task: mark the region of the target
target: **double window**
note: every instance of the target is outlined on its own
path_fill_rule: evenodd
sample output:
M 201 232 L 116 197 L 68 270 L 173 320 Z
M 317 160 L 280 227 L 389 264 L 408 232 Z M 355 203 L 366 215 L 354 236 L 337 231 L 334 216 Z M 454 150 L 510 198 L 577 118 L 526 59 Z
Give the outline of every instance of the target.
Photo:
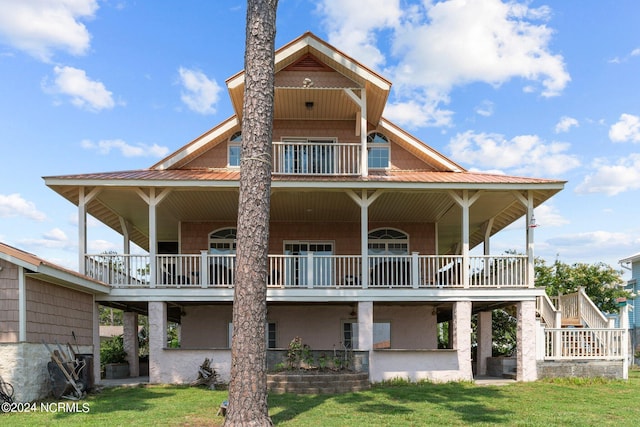
M 391 348 L 391 322 L 374 322 L 373 327 L 373 349 L 387 349 Z M 342 333 L 343 345 L 348 349 L 358 349 L 358 323 L 354 320 L 350 320 L 342 323 Z

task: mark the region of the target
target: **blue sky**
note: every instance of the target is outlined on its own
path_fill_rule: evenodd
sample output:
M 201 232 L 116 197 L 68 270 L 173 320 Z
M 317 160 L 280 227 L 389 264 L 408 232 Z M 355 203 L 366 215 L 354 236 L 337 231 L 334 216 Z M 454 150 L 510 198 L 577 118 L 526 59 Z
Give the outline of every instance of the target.
M 468 169 L 567 180 L 565 190 L 536 210 L 536 255 L 552 262 L 557 257 L 564 262 L 605 262 L 618 268 L 618 260 L 640 251 L 640 70 L 640 3 L 635 0 L 565 0 L 543 1 L 455 0 L 445 1 L 379 0 L 279 0 L 276 48 L 309 30 L 394 82 L 385 116 Z M 41 176 L 146 168 L 233 114 L 224 81 L 243 68 L 245 9 L 244 1 L 4 0 L 0 1 L 0 144 L 3 162 L 0 172 L 0 240 L 72 269 L 77 267 L 77 209 L 45 186 Z M 120 237 L 93 222 L 88 231 L 90 252 L 122 251 Z M 524 225 L 520 221 L 492 241 L 493 254 L 512 248 L 524 252 Z

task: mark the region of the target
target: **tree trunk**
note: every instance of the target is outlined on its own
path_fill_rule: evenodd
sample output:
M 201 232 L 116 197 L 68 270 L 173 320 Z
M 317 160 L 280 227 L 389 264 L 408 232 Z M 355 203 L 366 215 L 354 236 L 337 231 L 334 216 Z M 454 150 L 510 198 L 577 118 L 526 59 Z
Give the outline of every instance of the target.
M 241 173 L 238 213 L 235 287 L 233 311 L 232 363 L 229 390 L 229 403 L 224 426 L 258 426 L 273 425 L 268 413 L 266 375 L 266 291 L 268 272 L 269 213 L 270 207 L 272 135 L 274 100 L 274 49 L 277 0 L 248 0 L 245 57 L 245 80 L 242 128 Z

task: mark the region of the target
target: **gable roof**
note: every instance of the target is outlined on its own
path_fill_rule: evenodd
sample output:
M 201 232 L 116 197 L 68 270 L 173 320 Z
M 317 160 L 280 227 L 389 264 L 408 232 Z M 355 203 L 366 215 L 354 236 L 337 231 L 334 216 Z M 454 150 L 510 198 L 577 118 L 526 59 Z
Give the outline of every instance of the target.
M 6 261 L 24 268 L 27 270 L 26 275 L 53 284 L 92 294 L 105 294 L 109 293 L 110 287 L 103 283 L 78 273 L 49 262 L 32 254 L 0 242 L 0 258 Z

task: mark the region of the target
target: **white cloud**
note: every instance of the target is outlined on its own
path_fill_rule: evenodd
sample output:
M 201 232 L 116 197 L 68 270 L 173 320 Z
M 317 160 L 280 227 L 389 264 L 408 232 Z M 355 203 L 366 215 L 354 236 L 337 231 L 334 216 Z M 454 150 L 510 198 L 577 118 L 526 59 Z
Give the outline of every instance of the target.
M 550 11 L 549 7 L 529 8 L 527 3 L 509 2 L 503 3 L 499 0 L 463 0 L 407 2 L 396 0 L 379 0 L 366 2 L 364 8 L 361 0 L 321 0 L 316 10 L 322 14 L 329 33 L 329 42 L 366 65 L 384 71 L 394 83 L 394 99 L 390 100 L 384 114 L 398 124 L 412 127 L 433 126 L 451 126 L 453 112 L 440 109 L 449 103 L 449 93 L 454 87 L 479 82 L 497 86 L 516 78 L 525 81 L 524 92 L 540 92 L 544 97 L 555 96 L 561 93 L 570 80 L 563 57 L 552 52 L 548 46 L 553 32 L 546 24 Z M 382 45 L 389 45 L 392 56 L 385 58 L 381 52 Z M 490 115 L 493 109 L 479 108 L 476 113 Z
M 115 103 L 112 97 L 112 92 L 108 91 L 102 82 L 92 80 L 88 78 L 84 70 L 66 66 L 54 66 L 55 78 L 53 84 L 49 86 L 46 80 L 43 84 L 43 89 L 49 93 L 65 95 L 71 97 L 71 103 L 77 107 L 87 110 L 96 112 L 105 109 L 110 109 L 114 107 Z
M 479 115 L 486 117 L 489 117 L 493 115 L 494 111 L 494 103 L 488 100 L 483 100 L 479 105 L 475 107 L 475 112 Z
M 543 23 L 550 12 L 546 7 L 530 8 L 525 4 L 514 2 L 503 3 L 498 0 L 452 0 L 438 3 L 424 2 L 424 15 L 417 19 L 407 20 L 395 31 L 394 52 L 401 59 L 395 71 L 395 79 L 400 85 L 434 87 L 447 92 L 454 86 L 477 82 L 483 82 L 497 86 L 514 78 L 519 78 L 542 85 L 541 92 L 544 97 L 559 95 L 570 80 L 562 56 L 552 53 L 548 46 L 553 31 Z M 538 26 L 533 22 L 543 20 Z
M 568 132 L 571 128 L 572 127 L 578 127 L 579 123 L 577 119 L 571 117 L 565 116 L 564 115 L 556 125 L 555 128 L 555 133 Z
M 14 193 L 15 194 L 6 195 L 0 194 L 0 218 L 23 217 L 38 221 L 43 221 L 46 219 L 46 215 L 38 210 L 33 202 L 28 201 L 21 197 L 20 194 Z
M 429 99 L 420 99 L 417 98 L 402 102 L 391 102 L 387 103 L 384 113 L 386 118 L 399 125 L 411 128 L 423 127 L 427 126 L 436 127 L 451 126 L 453 113 L 452 111 L 442 109 L 438 108 L 439 102 Z
M 630 114 L 621 114 L 619 121 L 611 126 L 609 132 L 609 137 L 612 142 L 633 142 L 635 143 L 640 142 L 640 117 Z
M 471 130 L 457 135 L 450 140 L 448 147 L 452 157 L 456 162 L 471 164 L 479 168 L 491 168 L 505 170 L 512 174 L 543 176 L 548 175 L 557 176 L 579 166 L 580 162 L 576 156 L 566 153 L 570 146 L 566 143 L 557 142 L 545 143 L 534 135 L 525 135 L 517 136 L 509 140 L 499 134 L 475 133 Z
M 575 191 L 578 193 L 603 193 L 612 196 L 627 191 L 637 190 L 640 189 L 640 153 L 631 153 L 631 154 L 612 163 L 608 160 L 599 158 L 594 160 L 592 167 L 595 172 L 586 176 L 582 182 L 577 186 Z
M 106 240 L 96 239 L 98 240 L 89 241 L 87 245 L 88 247 L 88 253 L 99 254 L 112 251 L 117 252 L 122 250 L 122 248 L 113 243 Z
M 89 49 L 91 37 L 85 25 L 79 21 L 93 18 L 98 7 L 98 0 L 1 0 L 0 5 L 0 38 L 16 48 L 24 51 L 40 60 L 49 62 L 55 50 L 62 50 L 74 55 L 82 55 Z
M 41 238 L 25 238 L 20 240 L 19 243 L 27 247 L 33 248 L 40 252 L 44 249 L 75 250 L 76 245 L 74 242 L 70 241 L 67 235 L 60 228 L 54 228 L 42 234 Z
M 377 68 L 384 66 L 385 59 L 377 45 L 378 41 L 375 30 L 398 27 L 403 12 L 401 9 L 399 0 L 370 0 L 363 4 L 362 0 L 324 0 L 317 3 L 317 11 L 324 16 L 324 23 L 328 29 L 328 41 L 343 51 L 368 67 Z
M 113 150 L 119 150 L 124 157 L 141 157 L 145 156 L 152 157 L 164 157 L 169 151 L 168 147 L 163 147 L 156 144 L 151 145 L 141 144 L 132 145 L 120 139 L 115 139 L 113 140 L 101 140 L 97 142 L 86 140 L 81 141 L 81 145 L 84 149 L 97 151 L 100 155 L 108 155 Z
M 46 239 L 54 241 L 59 241 L 64 242 L 68 241 L 68 238 L 65 232 L 58 228 L 55 228 L 46 233 L 42 236 Z
M 221 89 L 215 80 L 211 80 L 202 72 L 198 70 L 192 70 L 182 67 L 178 69 L 180 77 L 180 84 L 184 87 L 180 99 L 193 111 L 202 114 L 213 114 L 216 112 L 215 105 L 218 102 Z

